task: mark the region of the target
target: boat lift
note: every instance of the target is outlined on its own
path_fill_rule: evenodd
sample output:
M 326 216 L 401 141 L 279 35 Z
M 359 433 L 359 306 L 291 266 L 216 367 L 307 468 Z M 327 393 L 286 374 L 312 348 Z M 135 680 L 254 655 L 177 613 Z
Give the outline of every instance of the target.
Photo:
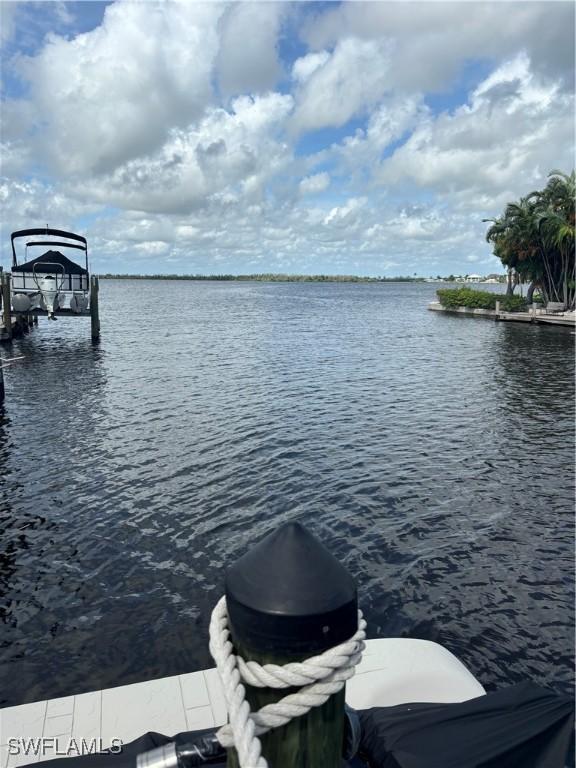
M 11 273 L 0 273 L 0 294 L 2 298 L 2 314 L 0 320 L 3 326 L 0 336 L 4 339 L 10 339 L 15 328 L 37 322 L 37 316 L 45 316 L 50 320 L 55 320 L 59 317 L 91 316 L 92 339 L 99 339 L 100 331 L 98 301 L 99 282 L 97 277 L 90 277 L 88 263 L 88 245 L 85 237 L 71 232 L 47 227 L 14 231 L 11 236 L 12 258 Z M 26 258 L 22 264 L 18 262 L 15 241 L 19 239 L 43 235 L 43 239 L 27 240 L 25 247 Z M 51 248 L 77 249 L 84 253 L 85 267 L 75 262 L 59 251 Z M 34 247 L 50 248 L 39 256 L 28 260 L 28 249 Z

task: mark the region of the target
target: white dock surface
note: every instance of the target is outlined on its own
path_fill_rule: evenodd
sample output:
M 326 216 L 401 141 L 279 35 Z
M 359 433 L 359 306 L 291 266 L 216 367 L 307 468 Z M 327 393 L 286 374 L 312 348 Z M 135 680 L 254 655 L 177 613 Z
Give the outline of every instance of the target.
M 11 739 L 54 738 L 59 751 L 66 751 L 73 738 L 79 745 L 82 740 L 100 739 L 103 749 L 111 745 L 113 738 L 127 743 L 152 730 L 170 736 L 182 731 L 203 729 L 226 723 L 226 706 L 216 669 L 210 669 L 125 686 L 6 708 L 0 711 L 0 768 L 11 768 L 52 759 L 58 755 L 49 749 L 42 755 L 9 755 L 9 744 Z M 368 640 L 364 656 L 355 676 L 347 685 L 346 701 L 356 709 L 412 702 L 457 702 L 477 697 L 486 693 L 480 684 L 455 656 L 441 646 L 425 640 L 399 639 Z

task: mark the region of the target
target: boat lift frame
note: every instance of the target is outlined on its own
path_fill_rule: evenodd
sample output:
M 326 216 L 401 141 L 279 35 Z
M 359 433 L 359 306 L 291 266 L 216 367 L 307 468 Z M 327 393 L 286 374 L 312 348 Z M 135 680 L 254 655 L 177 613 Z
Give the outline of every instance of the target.
M 68 231 L 46 227 L 34 228 L 15 231 L 11 235 L 12 261 L 12 268 L 19 266 L 15 243 L 17 239 L 30 236 L 46 236 L 71 240 L 76 242 L 66 242 L 62 240 L 33 240 L 26 243 L 26 251 L 29 246 L 58 246 L 75 249 L 85 252 L 85 267 L 88 277 L 89 309 L 77 311 L 67 308 L 60 308 L 54 312 L 54 316 L 78 317 L 89 316 L 91 320 L 91 335 L 93 340 L 98 340 L 100 336 L 99 305 L 99 277 L 90 275 L 88 263 L 88 243 L 85 237 Z M 47 315 L 46 310 L 36 308 L 21 312 L 12 309 L 10 300 L 11 292 L 11 273 L 2 273 L 0 277 L 1 286 L 0 291 L 4 298 L 0 315 L 0 341 L 11 341 L 13 334 L 14 319 L 25 325 L 30 321 L 37 321 L 37 317 Z

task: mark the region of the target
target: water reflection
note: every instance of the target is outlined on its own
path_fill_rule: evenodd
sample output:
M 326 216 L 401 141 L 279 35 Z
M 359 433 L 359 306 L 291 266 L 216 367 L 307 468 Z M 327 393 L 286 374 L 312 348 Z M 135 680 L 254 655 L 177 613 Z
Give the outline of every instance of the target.
M 519 404 L 526 415 L 527 425 L 544 417 L 570 416 L 574 408 L 574 380 L 573 371 L 574 349 L 574 337 L 567 329 L 544 326 L 528 327 L 521 324 L 503 323 L 498 326 L 499 333 L 494 335 L 491 345 L 495 364 L 493 373 L 500 395 L 512 411 L 516 411 Z M 554 428 L 555 424 L 551 421 L 548 426 Z
M 98 425 L 105 421 L 103 394 L 105 382 L 101 352 L 91 347 L 89 340 L 80 340 L 60 330 L 48 335 L 43 328 L 11 344 L 11 356 L 24 357 L 7 370 L 7 396 L 3 415 L 0 419 L 0 488 L 2 531 L 0 578 L 3 630 L 2 674 L 20 680 L 28 700 L 38 697 L 34 682 L 46 677 L 41 667 L 47 666 L 49 677 L 57 677 L 71 638 L 62 641 L 62 634 L 68 630 L 67 618 L 75 612 L 83 584 L 79 535 L 86 522 L 82 517 L 91 514 L 83 492 L 87 482 L 92 483 L 98 471 L 91 461 L 92 448 L 98 441 Z

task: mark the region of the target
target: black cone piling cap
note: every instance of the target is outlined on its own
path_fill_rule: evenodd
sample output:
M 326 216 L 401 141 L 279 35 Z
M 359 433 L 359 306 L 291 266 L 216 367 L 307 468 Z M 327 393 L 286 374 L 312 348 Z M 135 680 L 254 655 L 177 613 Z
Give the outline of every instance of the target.
M 353 578 L 335 557 L 299 523 L 287 523 L 266 537 L 228 569 L 226 576 L 226 594 L 229 618 L 233 640 L 257 652 L 284 655 L 298 655 L 322 651 L 350 638 L 357 630 L 357 590 Z

